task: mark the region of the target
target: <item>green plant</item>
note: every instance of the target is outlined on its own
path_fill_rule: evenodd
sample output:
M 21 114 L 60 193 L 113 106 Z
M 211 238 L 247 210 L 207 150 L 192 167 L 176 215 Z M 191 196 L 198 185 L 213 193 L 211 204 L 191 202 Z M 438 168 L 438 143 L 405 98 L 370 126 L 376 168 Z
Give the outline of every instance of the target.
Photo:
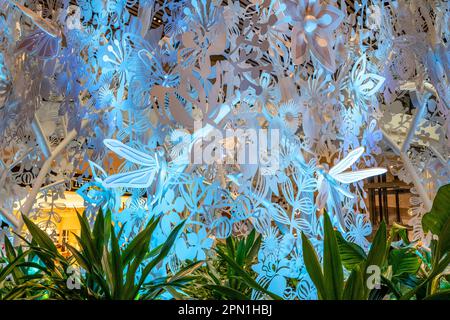
M 394 223 L 388 234 L 385 223 L 382 222 L 375 236 L 369 252 L 366 256 L 363 249 L 353 243 L 346 241 L 339 232 L 334 231 L 338 240 L 339 246 L 339 252 L 343 258 L 343 265 L 349 272 L 353 272 L 354 268 L 358 267 L 362 277 L 364 285 L 364 293 L 361 299 L 382 299 L 391 294 L 397 299 L 401 297 L 401 292 L 409 288 L 414 285 L 416 275 L 421 265 L 420 259 L 417 253 L 416 245 L 408 240 L 406 227 Z M 367 282 L 374 271 L 375 267 L 379 271 L 380 279 L 376 282 L 382 288 L 370 288 Z M 393 240 L 398 236 L 402 239 L 399 243 L 394 243 Z
M 230 237 L 224 242 L 218 242 L 215 252 L 207 259 L 206 264 L 196 272 L 196 278 L 195 285 L 190 288 L 190 294 L 196 298 L 207 299 L 234 300 L 247 300 L 251 299 L 252 291 L 256 290 L 264 294 L 273 299 L 281 299 L 278 296 L 266 290 L 255 281 L 255 274 L 251 268 L 255 261 L 258 253 L 261 242 L 261 235 L 256 236 L 256 231 L 252 230 L 249 235 L 244 238 L 234 238 Z
M 77 236 L 78 248 L 67 245 L 72 255 L 69 259 L 61 255 L 48 235 L 25 216 L 23 220 L 31 236 L 31 241 L 21 237 L 26 245 L 15 248 L 6 237 L 5 247 L 0 258 L 0 299 L 156 299 L 167 291 L 176 299 L 192 298 L 203 299 L 252 299 L 252 293 L 257 292 L 271 299 L 281 299 L 257 283 L 252 266 L 256 261 L 262 238 L 254 230 L 245 238 L 229 238 L 225 241 L 218 241 L 215 251 L 209 253 L 207 260 L 187 264 L 175 274 L 158 277 L 150 276 L 153 271 L 161 267 L 183 227 L 183 223 L 174 228 L 165 242 L 158 247 L 150 248 L 152 236 L 159 222 L 159 218 L 154 218 L 128 243 L 121 245 L 122 228 L 116 232 L 111 220 L 111 214 L 99 211 L 92 229 L 84 215 L 77 214 L 81 227 L 81 235 Z M 397 299 L 401 300 L 416 299 L 450 299 L 450 286 L 448 268 L 450 261 L 450 184 L 439 189 L 430 212 L 424 215 L 422 222 L 424 231 L 434 234 L 429 249 L 416 242 L 409 242 L 407 228 L 394 223 L 389 232 L 382 221 L 367 254 L 361 247 L 344 239 L 340 232 L 333 229 L 328 213 L 324 213 L 324 250 L 321 264 L 311 242 L 302 234 L 303 259 L 307 270 L 317 290 L 319 299 Z M 367 284 L 373 279 L 371 270 L 373 266 L 379 270 L 380 288 L 373 288 Z M 73 279 L 73 267 L 81 268 L 78 289 L 67 286 Z
M 431 252 L 418 243 L 409 241 L 406 228 L 394 223 L 388 235 L 384 221 L 380 225 L 367 255 L 360 246 L 345 240 L 339 232 L 333 229 L 328 215 L 324 213 L 324 246 L 323 263 L 321 267 L 317 255 L 308 239 L 302 233 L 303 254 L 306 268 L 318 291 L 319 299 L 380 299 L 392 297 L 399 300 L 418 299 L 450 299 L 448 276 L 445 272 L 450 262 L 450 184 L 440 188 L 435 198 L 432 210 L 424 216 L 422 223 L 425 231 L 430 231 L 439 238 L 431 240 Z M 381 289 L 370 289 L 367 282 L 372 273 L 370 266 L 375 266 L 380 271 Z M 342 265 L 350 274 L 345 282 Z M 399 244 L 392 242 L 398 235 L 401 240 Z
M 2 255 L 0 258 L 0 299 L 3 300 L 10 298 L 15 287 L 22 284 L 25 276 L 27 271 L 22 268 L 18 266 L 27 260 L 26 259 L 30 252 L 29 250 L 23 251 L 21 247 L 16 250 L 12 245 L 8 237 L 5 237 L 4 242 L 4 253 L 0 250 Z M 31 294 L 29 293 L 24 293 L 23 297 Z
M 12 285 L 2 299 L 80 299 L 80 292 L 67 290 L 67 282 L 69 275 L 65 272 L 72 263 L 71 259 L 66 259 L 57 251 L 56 247 L 46 233 L 25 217 L 24 220 L 28 227 L 33 237 L 31 241 L 21 237 L 27 246 L 25 248 L 21 246 L 15 249 L 9 241 L 5 238 L 5 249 L 6 257 L 10 262 L 5 274 L 9 273 Z
M 319 259 L 309 239 L 302 233 L 302 241 L 303 257 L 306 269 L 317 290 L 319 299 L 324 300 L 357 299 L 362 299 L 364 295 L 363 279 L 358 261 L 348 260 L 347 263 L 353 266 L 352 274 L 345 283 L 342 265 L 343 261 L 339 252 L 338 241 L 335 233 L 332 227 L 330 219 L 326 212 L 324 215 L 324 239 L 323 266 L 320 265 Z M 359 251 L 359 247 L 351 245 L 348 249 L 352 251 Z
M 31 261 L 23 261 L 24 252 L 20 255 L 3 270 L 0 276 L 8 274 L 16 275 L 22 268 L 35 269 L 35 273 L 19 274 L 21 281 L 8 295 L 12 298 L 27 297 L 49 299 L 156 299 L 166 290 L 172 293 L 174 297 L 182 297 L 181 288 L 192 279 L 187 275 L 198 268 L 202 262 L 193 263 L 182 268 L 174 275 L 153 278 L 149 278 L 150 273 L 159 266 L 170 251 L 184 223 L 180 223 L 171 233 L 164 244 L 150 250 L 150 241 L 159 219 L 153 218 L 142 231 L 137 234 L 127 245 L 121 247 L 119 241 L 123 228 L 116 234 L 111 221 L 111 216 L 109 212 L 105 215 L 99 210 L 92 230 L 86 217 L 77 213 L 81 228 L 80 236 L 75 235 L 80 249 L 66 244 L 72 254 L 71 258 L 64 258 L 59 252 L 49 236 L 25 216 L 22 217 L 32 237 L 31 241 L 22 238 L 30 248 L 25 252 L 38 258 Z M 78 278 L 74 279 L 74 267 L 82 270 Z M 76 280 L 79 284 L 78 288 L 71 287 L 67 284 Z M 30 296 L 30 291 L 36 295 Z M 13 249 L 9 248 L 8 253 Z
M 424 215 L 422 221 L 423 230 L 426 232 L 430 231 L 434 235 L 434 239 L 432 239 L 430 247 L 431 251 L 431 258 L 427 255 L 421 255 L 424 263 L 429 267 L 425 269 L 425 274 L 420 280 L 416 287 L 415 287 L 401 297 L 401 299 L 409 299 L 413 297 L 427 299 L 450 299 L 450 290 L 448 287 L 448 273 L 444 271 L 449 268 L 450 260 L 450 183 L 441 187 L 436 194 L 431 211 Z M 441 285 L 446 282 L 447 288 L 443 285 Z M 421 295 L 421 290 L 425 291 Z
M 391 248 L 392 240 L 397 234 L 404 238 L 406 234 L 406 228 L 396 224 L 387 235 L 385 222 L 381 223 L 368 253 L 356 244 L 346 241 L 338 231 L 333 229 L 329 216 L 325 212 L 324 217 L 324 243 L 323 266 L 320 265 L 317 255 L 308 239 L 302 233 L 302 243 L 305 266 L 318 291 L 319 299 L 330 300 L 338 300 L 342 299 L 351 300 L 380 299 L 384 297 L 386 293 L 380 292 L 373 288 L 377 283 L 367 284 L 371 281 L 369 277 L 375 272 L 379 271 L 382 280 L 384 271 L 390 268 L 394 270 L 395 275 L 402 275 L 406 272 L 413 272 L 418 269 L 418 257 L 407 248 Z M 344 279 L 343 266 L 350 274 L 346 280 Z
M 79 221 L 81 226 L 81 235 L 76 237 L 81 250 L 79 250 L 69 245 L 68 247 L 78 264 L 85 272 L 82 281 L 90 296 L 95 299 L 123 299 L 127 300 L 138 299 L 155 299 L 166 289 L 176 294 L 176 289 L 182 287 L 189 279 L 185 275 L 199 267 L 199 262 L 191 264 L 183 268 L 176 275 L 151 279 L 147 279 L 151 272 L 160 264 L 170 251 L 184 223 L 179 224 L 170 234 L 164 244 L 149 250 L 151 238 L 160 219 L 152 218 L 144 229 L 135 236 L 124 248 L 120 248 L 119 241 L 123 228 L 116 234 L 111 223 L 110 212 L 105 217 L 100 210 L 92 230 L 90 230 L 87 218 L 78 214 Z

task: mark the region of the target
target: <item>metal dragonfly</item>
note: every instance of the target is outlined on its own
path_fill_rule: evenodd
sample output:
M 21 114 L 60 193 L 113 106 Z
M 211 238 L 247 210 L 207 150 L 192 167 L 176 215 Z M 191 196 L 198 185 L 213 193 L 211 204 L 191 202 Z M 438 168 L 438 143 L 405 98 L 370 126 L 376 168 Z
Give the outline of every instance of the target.
M 190 142 L 185 153 L 176 159 L 169 162 L 167 160 L 165 151 L 163 147 L 157 147 L 152 154 L 148 154 L 130 147 L 115 139 L 106 139 L 103 141 L 106 147 L 121 157 L 133 163 L 137 164 L 142 168 L 134 171 L 120 173 L 109 176 L 103 180 L 103 184 L 108 187 L 148 188 L 153 185 L 153 199 L 151 203 L 154 204 L 165 192 L 169 182 L 180 177 L 190 164 L 190 155 L 196 143 L 207 137 L 210 132 L 214 130 L 214 124 L 218 124 L 228 115 L 231 110 L 229 105 L 223 104 L 218 109 L 215 117 L 212 122 L 207 124 L 193 133 L 190 138 Z
M 340 183 L 345 184 L 349 184 L 377 175 L 384 174 L 387 170 L 384 168 L 373 168 L 343 172 L 352 166 L 361 156 L 364 152 L 364 147 L 359 147 L 352 151 L 338 163 L 327 171 L 326 165 L 320 165 L 317 170 L 318 174 L 318 187 L 319 193 L 317 197 L 317 203 L 319 208 L 323 208 L 326 206 L 330 214 L 334 214 L 337 218 L 343 230 L 345 230 L 345 226 L 344 217 L 341 206 L 341 195 L 352 199 L 356 196 L 341 186 Z
M 152 191 L 153 197 L 152 204 L 156 202 L 163 194 L 169 181 L 183 172 L 187 164 L 183 162 L 180 163 L 175 161 L 168 162 L 165 156 L 165 150 L 161 147 L 156 148 L 154 153 L 148 154 L 128 146 L 117 140 L 111 139 L 104 139 L 105 146 L 119 156 L 134 164 L 138 164 L 142 168 L 137 170 L 110 175 L 103 180 L 104 186 L 113 188 L 116 187 L 139 188 L 149 188 L 153 185 Z

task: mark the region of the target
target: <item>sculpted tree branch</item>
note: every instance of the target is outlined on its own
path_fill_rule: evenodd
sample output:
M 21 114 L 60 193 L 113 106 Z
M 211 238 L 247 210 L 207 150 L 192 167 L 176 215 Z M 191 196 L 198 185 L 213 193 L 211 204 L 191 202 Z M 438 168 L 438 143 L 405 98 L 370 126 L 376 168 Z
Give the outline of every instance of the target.
M 77 137 L 79 133 L 77 130 L 74 129 L 67 134 L 67 135 L 60 143 L 56 148 L 49 153 L 49 157 L 45 161 L 37 177 L 34 182 L 33 186 L 25 202 L 20 211 L 23 215 L 28 216 L 34 204 L 35 200 L 50 169 L 53 162 L 56 158 L 68 145 L 72 141 Z M 23 221 L 20 219 L 16 229 L 19 233 L 23 226 Z M 81 124 L 80 131 L 87 125 L 87 121 L 85 119 Z

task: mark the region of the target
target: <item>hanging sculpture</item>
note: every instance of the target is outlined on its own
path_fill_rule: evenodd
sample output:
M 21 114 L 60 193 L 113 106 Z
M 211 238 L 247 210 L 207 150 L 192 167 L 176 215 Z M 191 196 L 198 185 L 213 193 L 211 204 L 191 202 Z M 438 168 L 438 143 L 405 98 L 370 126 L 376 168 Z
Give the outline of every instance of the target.
M 75 6 L 70 0 L 4 0 L 0 1 L 0 115 L 1 219 L 20 233 L 23 223 L 15 211 L 31 217 L 39 216 L 38 196 L 56 202 L 70 183 L 79 183 L 87 214 L 93 214 L 100 208 L 111 211 L 118 228 L 125 225 L 121 241 L 128 242 L 153 216 L 162 216 L 154 246 L 163 243 L 176 224 L 187 220 L 175 246 L 159 271 L 176 270 L 187 260 L 202 260 L 217 240 L 248 234 L 253 228 L 263 236 L 257 264 L 253 266 L 259 284 L 285 299 L 316 299 L 317 292 L 303 265 L 300 232 L 308 236 L 319 255 L 322 251 L 324 209 L 331 214 L 334 226 L 349 240 L 367 249 L 372 228 L 368 218 L 363 179 L 386 172 L 376 161 L 415 187 L 413 225 L 415 237 L 425 239 L 419 219 L 429 208 L 434 191 L 449 181 L 449 142 L 448 74 L 450 57 L 447 49 L 449 8 L 445 1 L 363 0 L 349 4 L 342 0 L 283 0 L 245 1 L 193 0 L 187 1 L 127 0 L 77 0 Z M 414 109 L 403 146 L 389 132 L 390 104 L 410 97 Z M 389 148 L 401 158 L 395 162 L 382 154 Z M 428 127 L 433 128 L 435 137 L 429 138 Z M 41 124 L 51 118 L 54 127 Z

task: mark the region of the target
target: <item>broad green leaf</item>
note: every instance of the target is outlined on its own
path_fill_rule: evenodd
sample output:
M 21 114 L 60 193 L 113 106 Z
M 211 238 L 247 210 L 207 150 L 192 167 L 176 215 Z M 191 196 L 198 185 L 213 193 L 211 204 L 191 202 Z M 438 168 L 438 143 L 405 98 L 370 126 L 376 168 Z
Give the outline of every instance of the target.
M 388 248 L 387 239 L 386 225 L 383 220 L 380 224 L 379 228 L 376 233 L 369 252 L 367 257 L 363 271 L 364 275 L 364 283 L 370 274 L 366 270 L 371 266 L 376 266 L 382 270 L 386 260 L 387 252 Z M 366 292 L 366 298 L 369 293 L 369 288 L 365 287 Z
M 4 238 L 4 248 L 5 252 L 8 262 L 10 262 L 14 260 L 17 256 L 17 255 L 14 248 L 9 239 L 6 235 Z M 14 268 L 12 271 L 12 275 L 14 279 L 15 283 L 18 283 L 18 279 L 23 276 L 23 274 L 19 268 Z
M 438 236 L 439 240 L 438 241 L 437 249 L 436 252 L 438 260 L 446 254 L 450 254 L 450 218 L 444 225 L 441 230 L 441 231 Z
M 88 271 L 91 271 L 91 269 L 89 261 L 85 259 L 85 258 L 81 252 L 69 244 L 66 244 L 67 247 L 71 253 L 75 258 L 78 264 L 84 269 Z
M 444 226 L 450 218 L 450 184 L 448 184 L 439 188 L 439 189 L 434 199 L 431 211 L 425 214 L 422 219 L 422 225 L 425 232 L 431 231 L 434 235 L 439 235 Z
M 345 300 L 364 300 L 364 284 L 363 277 L 360 266 L 356 265 L 353 269 L 348 279 L 345 284 L 342 298 Z
M 426 285 L 430 282 L 447 268 L 450 263 L 450 255 L 446 255 L 444 258 L 434 265 L 432 270 L 425 280 L 424 280 L 418 285 L 414 288 L 406 293 L 401 297 L 401 300 L 408 300 L 410 299 Z
M 94 242 L 92 238 L 89 224 L 84 214 L 80 215 L 77 211 L 77 215 L 80 225 L 81 229 L 81 233 L 79 237 L 75 235 L 79 244 L 83 248 L 83 252 L 89 260 L 94 261 L 98 264 L 100 264 L 101 252 L 97 252 Z
M 324 215 L 324 239 L 323 262 L 323 267 L 324 285 L 327 292 L 327 299 L 338 300 L 336 299 L 341 299 L 342 295 L 344 282 L 343 281 L 343 273 L 341 259 L 339 252 L 339 248 L 333 227 L 330 218 L 326 212 Z
M 386 258 L 387 250 L 387 240 L 386 225 L 384 221 L 382 221 L 378 229 L 371 246 L 366 261 L 366 268 L 371 265 L 374 265 L 382 268 Z
M 105 242 L 105 223 L 102 209 L 100 209 L 96 217 L 95 222 L 93 228 L 93 234 L 95 241 L 96 250 L 97 252 L 101 252 Z
M 9 263 L 4 267 L 1 269 L 0 270 L 0 283 L 3 282 L 8 275 L 11 274 L 12 270 L 18 266 L 23 260 L 24 257 L 29 254 L 29 251 L 25 251 L 25 252 L 17 256 L 14 260 Z
M 307 237 L 302 233 L 301 238 L 302 236 L 302 242 L 303 258 L 305 265 L 307 271 L 311 279 L 316 287 L 320 299 L 326 299 L 328 298 L 324 282 L 325 282 L 323 273 L 322 272 L 322 268 L 319 262 L 318 257 L 312 245 Z
M 43 231 L 27 217 L 26 216 L 22 214 L 22 218 L 30 233 L 33 238 L 33 242 L 34 240 L 38 245 L 39 246 L 45 248 L 50 251 L 56 254 L 58 252 L 56 247 L 53 242 L 47 234 Z
M 122 260 L 120 254 L 119 242 L 114 232 L 112 232 L 111 237 L 110 245 L 111 245 L 110 264 L 112 275 L 112 279 L 115 281 L 111 285 L 113 290 L 112 295 L 115 299 L 119 298 L 122 292 L 123 282 L 123 273 Z
M 402 248 L 400 249 L 394 249 L 390 252 L 389 259 L 389 264 L 392 265 L 393 276 L 397 276 L 401 275 L 405 273 L 412 274 L 416 274 L 421 264 L 420 258 L 416 255 L 412 249 L 408 248 Z
M 245 244 L 244 240 L 240 240 L 242 241 L 238 241 L 237 249 L 236 250 L 236 255 L 235 259 L 236 261 L 239 265 L 243 265 L 243 264 L 245 257 L 246 252 L 245 249 Z
M 246 238 L 244 241 L 245 243 L 245 251 L 248 253 L 251 249 L 255 240 L 256 235 L 256 231 L 254 228 Z
M 258 236 L 251 246 L 250 250 L 246 251 L 248 252 L 247 257 L 247 262 L 250 263 L 257 257 L 258 252 L 260 248 L 262 239 L 261 235 L 258 235 Z
M 339 231 L 334 231 L 337 239 L 342 263 L 347 270 L 351 271 L 355 266 L 359 265 L 367 259 L 367 256 L 363 249 L 356 244 L 345 240 Z

